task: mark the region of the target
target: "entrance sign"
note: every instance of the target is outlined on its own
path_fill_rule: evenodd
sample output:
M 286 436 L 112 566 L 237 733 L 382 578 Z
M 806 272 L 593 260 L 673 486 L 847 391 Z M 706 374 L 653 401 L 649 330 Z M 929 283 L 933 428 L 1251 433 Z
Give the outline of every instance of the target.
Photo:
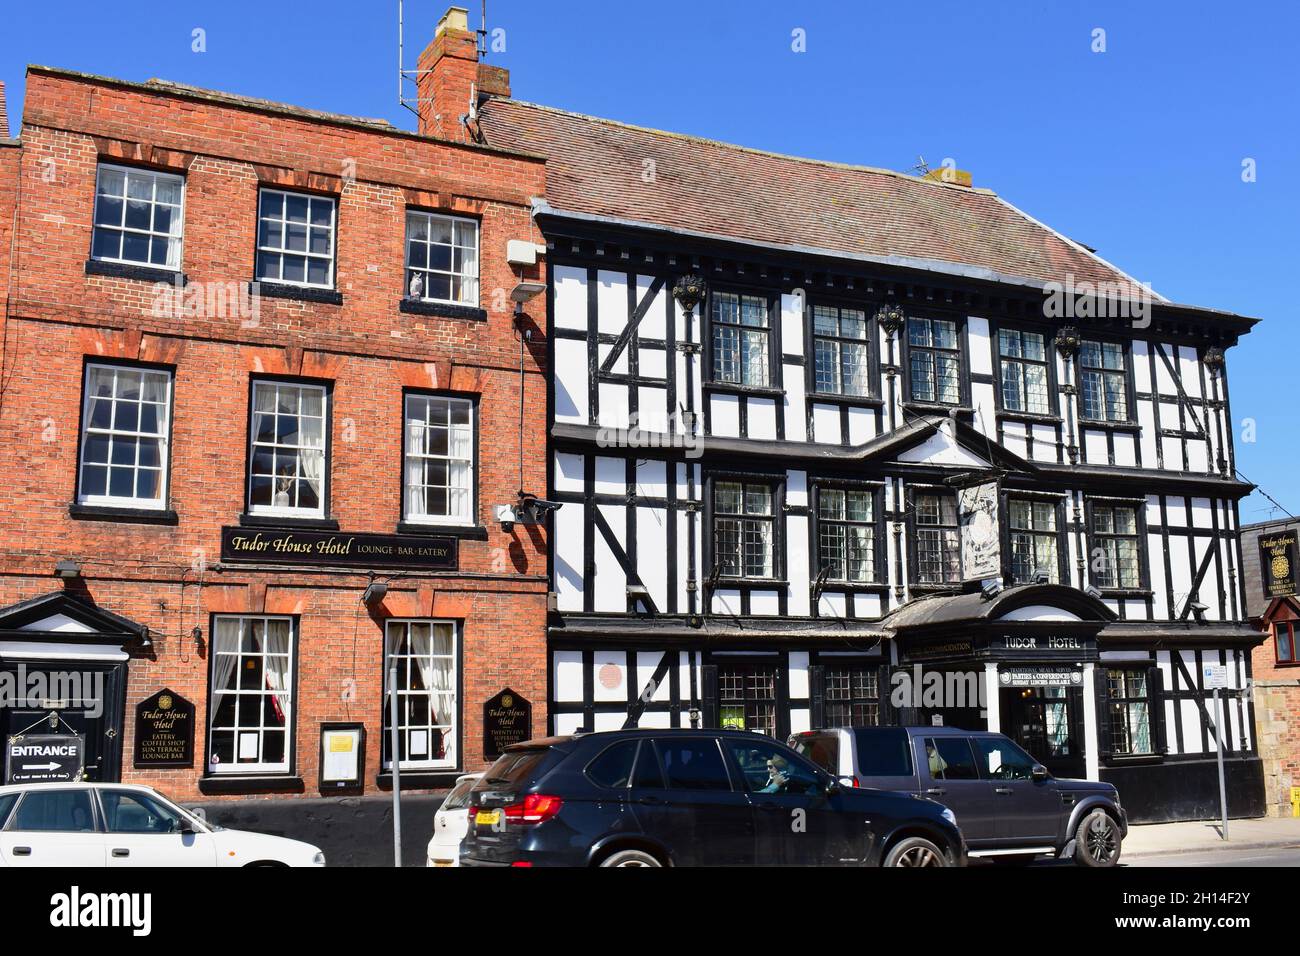
M 499 757 L 509 745 L 530 739 L 531 733 L 531 705 L 526 699 L 507 688 L 485 703 L 483 719 L 484 735 L 484 756 L 490 758 Z
M 998 578 L 1002 573 L 1000 547 L 998 482 L 990 481 L 957 490 L 958 521 L 960 526 L 962 570 L 963 578 L 968 581 Z
M 1300 530 L 1291 529 L 1283 532 L 1264 534 L 1258 538 L 1259 556 L 1264 598 L 1269 599 L 1277 597 L 1297 595 L 1297 582 L 1300 571 L 1297 566 Z
M 42 735 L 28 734 L 11 738 L 6 742 L 5 765 L 5 783 L 12 784 L 45 782 L 56 783 L 73 782 L 82 779 L 85 756 L 85 737 L 81 735 Z
M 162 767 L 193 767 L 193 752 L 195 708 L 190 701 L 165 688 L 137 705 L 136 711 L 134 767 L 139 768 Z

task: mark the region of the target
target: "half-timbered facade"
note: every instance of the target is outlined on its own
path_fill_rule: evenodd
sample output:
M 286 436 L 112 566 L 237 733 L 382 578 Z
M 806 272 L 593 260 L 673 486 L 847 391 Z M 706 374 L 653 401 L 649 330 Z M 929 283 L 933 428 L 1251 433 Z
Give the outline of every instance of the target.
M 950 723 L 1004 730 L 1056 772 L 1115 781 L 1136 820 L 1208 817 L 1218 801 L 1213 758 L 1217 728 L 1202 665 L 1225 664 L 1233 691 L 1247 686 L 1254 633 L 1243 621 L 1236 503 L 1250 488 L 1235 477 L 1225 355 L 1254 320 L 1170 302 L 988 192 L 958 184 L 764 153 L 493 98 L 480 117 L 486 142 L 548 155 L 548 194 L 533 210 L 548 243 L 551 360 L 549 496 L 563 504 L 553 520 L 549 709 L 553 732 L 699 725 L 741 727 L 781 737 L 817 726 L 886 722 Z M 1229 692 L 1224 728 L 1232 812 L 1259 812 L 1260 774 L 1249 696 Z

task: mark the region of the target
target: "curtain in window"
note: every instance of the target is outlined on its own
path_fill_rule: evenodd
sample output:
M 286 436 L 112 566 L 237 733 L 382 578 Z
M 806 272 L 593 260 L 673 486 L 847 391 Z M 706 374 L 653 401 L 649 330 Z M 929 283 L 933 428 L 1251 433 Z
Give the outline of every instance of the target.
M 271 620 L 266 622 L 266 643 L 265 674 L 267 686 L 273 693 L 273 701 L 275 712 L 281 723 L 287 725 L 291 693 L 290 686 L 290 622 L 286 620 Z
M 241 621 L 237 619 L 219 618 L 215 624 L 213 646 L 212 700 L 209 705 L 210 713 L 216 714 L 228 689 L 238 661 L 237 653 L 240 647 L 240 635 Z
M 302 475 L 306 478 L 314 493 L 318 507 L 324 507 L 323 486 L 325 447 L 323 428 L 324 418 L 304 415 L 299 419 L 302 447 L 299 452 L 299 459 Z M 303 397 L 304 411 L 312 398 L 318 398 L 314 404 L 319 405 L 319 397 L 307 392 Z M 315 414 L 320 414 L 319 407 Z
M 423 418 L 414 416 L 408 411 L 407 426 L 407 448 L 405 488 L 406 492 L 406 515 L 413 517 L 419 517 L 427 515 L 427 500 L 425 492 L 424 469 L 424 457 L 428 452 L 425 441 L 426 431 Z

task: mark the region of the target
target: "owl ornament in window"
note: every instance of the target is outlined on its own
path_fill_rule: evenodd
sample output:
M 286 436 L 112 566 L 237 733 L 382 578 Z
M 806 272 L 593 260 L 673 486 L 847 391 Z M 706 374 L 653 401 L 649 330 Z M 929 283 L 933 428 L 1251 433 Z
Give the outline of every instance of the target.
M 274 506 L 286 508 L 290 506 L 291 502 L 289 493 L 293 485 L 293 475 L 283 474 L 278 478 L 277 485 L 277 489 L 274 499 Z
M 411 278 L 409 286 L 409 297 L 417 300 L 422 298 L 424 284 L 422 274 L 416 273 Z

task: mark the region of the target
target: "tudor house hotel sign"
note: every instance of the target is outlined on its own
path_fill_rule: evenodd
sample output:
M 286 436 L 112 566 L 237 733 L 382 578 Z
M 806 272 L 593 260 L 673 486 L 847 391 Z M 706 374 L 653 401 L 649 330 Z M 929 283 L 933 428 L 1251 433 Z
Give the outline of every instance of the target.
M 329 566 L 392 567 L 455 570 L 457 566 L 457 541 L 451 538 L 288 530 L 273 530 L 227 527 L 222 529 L 221 553 L 223 561 Z
M 1258 539 L 1261 575 L 1265 599 L 1295 595 L 1297 591 L 1297 556 L 1299 549 L 1297 543 L 1300 532 L 1292 529 L 1278 533 L 1261 535 Z

